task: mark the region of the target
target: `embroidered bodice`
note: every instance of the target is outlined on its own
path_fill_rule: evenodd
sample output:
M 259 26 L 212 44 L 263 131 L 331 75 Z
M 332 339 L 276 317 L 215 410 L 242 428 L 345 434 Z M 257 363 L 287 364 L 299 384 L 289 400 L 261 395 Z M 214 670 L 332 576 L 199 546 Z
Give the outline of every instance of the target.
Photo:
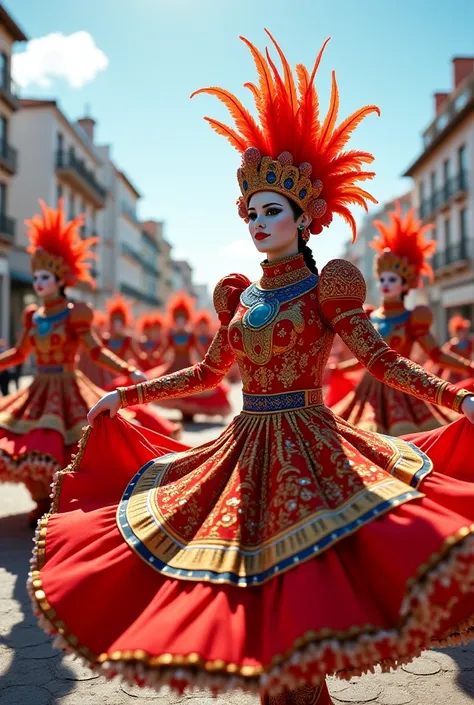
M 80 344 L 84 345 L 93 359 L 103 366 L 117 373 L 129 372 L 130 366 L 112 353 L 104 349 L 96 335 L 91 331 L 92 310 L 87 304 L 61 299 L 39 308 L 33 305 L 26 308 L 23 317 L 24 327 L 18 345 L 0 355 L 0 369 L 17 364 L 25 360 L 30 353 L 34 353 L 39 371 L 61 372 L 74 369 L 76 356 Z
M 221 325 L 203 361 L 197 365 L 164 377 L 121 390 L 122 405 L 195 393 L 216 386 L 237 358 L 243 382 L 244 408 L 251 408 L 254 399 L 257 410 L 261 398 L 276 395 L 275 409 L 284 409 L 284 394 L 296 400 L 303 395 L 308 404 L 308 396 L 316 402 L 322 398 L 321 391 L 322 379 L 335 333 L 339 334 L 361 363 L 376 377 L 391 385 L 431 401 L 458 409 L 466 393 L 462 393 L 391 349 L 372 327 L 363 308 L 366 289 L 362 275 L 353 265 L 343 260 L 333 260 L 322 271 L 319 277 L 307 268 L 301 254 L 273 263 L 264 263 L 262 279 L 252 285 L 243 275 L 235 274 L 225 278 L 216 286 L 214 302 Z

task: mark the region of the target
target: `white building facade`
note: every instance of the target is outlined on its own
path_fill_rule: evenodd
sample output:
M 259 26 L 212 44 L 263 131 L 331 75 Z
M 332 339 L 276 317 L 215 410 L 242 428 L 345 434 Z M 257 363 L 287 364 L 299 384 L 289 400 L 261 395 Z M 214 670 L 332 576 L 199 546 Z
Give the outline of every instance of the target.
M 443 341 L 448 335 L 447 324 L 451 314 L 458 312 L 472 320 L 474 316 L 474 57 L 460 57 L 452 60 L 453 84 L 451 92 L 435 94 L 435 117 L 423 134 L 423 151 L 405 173 L 414 179 L 414 201 L 420 216 L 425 223 L 431 223 L 435 226 L 432 235 L 438 241 L 438 249 L 433 261 L 435 280 L 433 284 L 419 293 L 419 300 L 430 305 L 434 313 L 436 334 Z

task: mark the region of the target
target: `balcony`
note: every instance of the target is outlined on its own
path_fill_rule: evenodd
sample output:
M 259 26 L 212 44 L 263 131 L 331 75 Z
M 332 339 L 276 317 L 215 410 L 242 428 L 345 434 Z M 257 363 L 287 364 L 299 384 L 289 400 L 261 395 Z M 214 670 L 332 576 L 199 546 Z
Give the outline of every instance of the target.
M 12 245 L 14 240 L 15 234 L 15 229 L 16 223 L 14 219 L 7 216 L 3 214 L 0 214 L 0 243 L 5 244 Z
M 0 141 L 0 168 L 12 175 L 14 175 L 17 171 L 17 158 L 18 154 L 17 150 L 10 146 L 6 140 L 2 140 L 4 142 Z
M 149 259 L 143 254 L 137 251 L 130 246 L 126 243 L 121 243 L 121 251 L 122 255 L 130 258 L 140 265 L 144 271 L 156 277 L 159 277 L 160 273 L 158 268 L 154 262 Z
M 18 87 L 10 76 L 6 75 L 0 76 L 0 99 L 6 102 L 12 110 L 17 111 L 20 107 L 20 103 L 19 92 Z
M 155 307 L 161 307 L 163 304 L 162 300 L 156 295 L 149 294 L 138 289 L 130 285 L 122 283 L 120 287 L 120 290 L 123 295 Z
M 96 208 L 104 208 L 107 193 L 106 189 L 100 184 L 92 170 L 87 167 L 84 161 L 71 152 L 60 151 L 56 153 L 56 170 L 60 178 L 67 183 L 74 189 L 79 191 L 87 199 L 93 203 Z
M 465 238 L 458 243 L 446 247 L 444 251 L 436 252 L 431 262 L 437 278 L 443 274 L 450 274 L 454 271 L 467 268 L 473 264 L 468 251 L 468 242 Z
M 468 187 L 467 173 L 462 171 L 448 180 L 444 185 L 428 198 L 423 200 L 420 205 L 419 214 L 420 220 L 427 221 L 433 220 L 435 216 L 438 212 L 442 212 L 448 209 L 453 201 L 458 201 L 463 199 L 467 195 Z
M 121 210 L 122 214 L 126 216 L 132 223 L 133 225 L 142 226 L 136 214 L 135 209 L 125 202 L 122 202 L 121 206 Z

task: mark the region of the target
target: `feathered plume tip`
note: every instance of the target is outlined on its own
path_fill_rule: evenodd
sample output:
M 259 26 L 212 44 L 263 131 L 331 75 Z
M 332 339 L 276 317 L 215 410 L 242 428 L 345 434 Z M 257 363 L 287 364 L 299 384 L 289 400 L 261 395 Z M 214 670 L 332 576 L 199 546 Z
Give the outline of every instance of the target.
M 145 333 L 150 329 L 154 327 L 158 327 L 162 328 L 165 324 L 164 316 L 158 312 L 153 312 L 151 313 L 146 313 L 139 317 L 137 322 L 140 332 Z
M 194 319 L 194 323 L 195 327 L 206 324 L 211 329 L 214 325 L 214 319 L 212 315 L 209 310 L 205 309 L 197 312 Z
M 301 64 L 296 65 L 295 77 L 283 52 L 269 31 L 265 30 L 276 50 L 282 63 L 283 73 L 278 70 L 267 49 L 265 56 L 245 38 L 241 38 L 251 52 L 258 74 L 258 85 L 245 82 L 254 99 L 258 116 L 258 122 L 238 99 L 227 90 L 216 87 L 202 88 L 191 95 L 206 93 L 215 96 L 227 107 L 234 122 L 234 129 L 212 118 L 205 118 L 215 131 L 226 138 L 243 156 L 243 163 L 238 175 L 242 196 L 239 200 L 239 215 L 246 219 L 248 201 L 253 193 L 264 190 L 277 191 L 292 199 L 312 217 L 311 232 L 320 233 L 324 226 L 329 226 L 335 213 L 342 216 L 351 228 L 354 240 L 356 236 L 356 223 L 349 207 L 356 204 L 367 210 L 367 201 L 378 203 L 359 183 L 374 177 L 375 173 L 363 170 L 363 165 L 373 162 L 373 156 L 367 152 L 345 149 L 354 130 L 370 112 L 380 114 L 379 108 L 373 105 L 362 107 L 336 126 L 339 104 L 339 93 L 334 71 L 332 75 L 332 88 L 329 108 L 324 120 L 320 120 L 318 94 L 315 87 L 315 77 L 325 48 L 329 40 L 325 42 L 317 57 L 311 73 Z
M 427 232 L 433 229 L 432 225 L 422 226 L 421 222 L 416 218 L 414 209 L 411 209 L 402 217 L 400 201 L 396 201 L 396 209 L 389 214 L 390 224 L 376 220 L 372 222 L 379 229 L 380 236 L 369 243 L 379 254 L 375 266 L 377 272 L 390 271 L 390 266 L 405 279 L 410 288 L 416 288 L 419 284 L 419 278 L 425 275 L 433 280 L 433 271 L 428 260 L 435 252 L 437 244 L 434 240 L 427 240 L 425 236 Z
M 188 322 L 193 318 L 194 300 L 186 291 L 179 291 L 170 300 L 168 304 L 168 314 L 171 321 L 173 321 L 180 316 L 184 316 Z
M 119 317 L 123 320 L 125 327 L 129 327 L 133 324 L 132 303 L 116 292 L 112 299 L 108 300 L 106 304 L 109 325 L 113 319 Z
M 32 254 L 32 270 L 47 269 L 57 275 L 59 279 L 64 279 L 66 285 L 71 286 L 79 281 L 86 282 L 95 288 L 95 283 L 90 272 L 91 259 L 97 259 L 96 255 L 91 251 L 91 247 L 99 241 L 97 237 L 81 239 L 80 228 L 84 222 L 84 216 L 81 215 L 68 222 L 64 214 L 64 202 L 61 198 L 56 209 L 48 206 L 40 200 L 41 214 L 34 215 L 32 219 L 25 222 L 30 243 L 27 251 Z
M 459 331 L 469 330 L 471 326 L 471 322 L 459 314 L 455 314 L 449 319 L 448 328 L 451 336 L 455 336 Z

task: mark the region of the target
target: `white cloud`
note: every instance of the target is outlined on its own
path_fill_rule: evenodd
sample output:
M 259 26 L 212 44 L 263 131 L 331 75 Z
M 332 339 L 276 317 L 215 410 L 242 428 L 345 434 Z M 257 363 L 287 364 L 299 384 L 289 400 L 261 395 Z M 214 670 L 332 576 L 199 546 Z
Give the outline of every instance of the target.
M 60 78 L 65 80 L 74 88 L 80 88 L 92 80 L 108 66 L 108 59 L 104 52 L 97 47 L 92 36 L 87 31 L 79 31 L 67 36 L 61 33 L 54 33 L 29 41 L 25 52 L 13 54 L 12 67 L 13 78 L 21 88 L 33 85 L 47 88 L 51 86 L 54 78 Z

